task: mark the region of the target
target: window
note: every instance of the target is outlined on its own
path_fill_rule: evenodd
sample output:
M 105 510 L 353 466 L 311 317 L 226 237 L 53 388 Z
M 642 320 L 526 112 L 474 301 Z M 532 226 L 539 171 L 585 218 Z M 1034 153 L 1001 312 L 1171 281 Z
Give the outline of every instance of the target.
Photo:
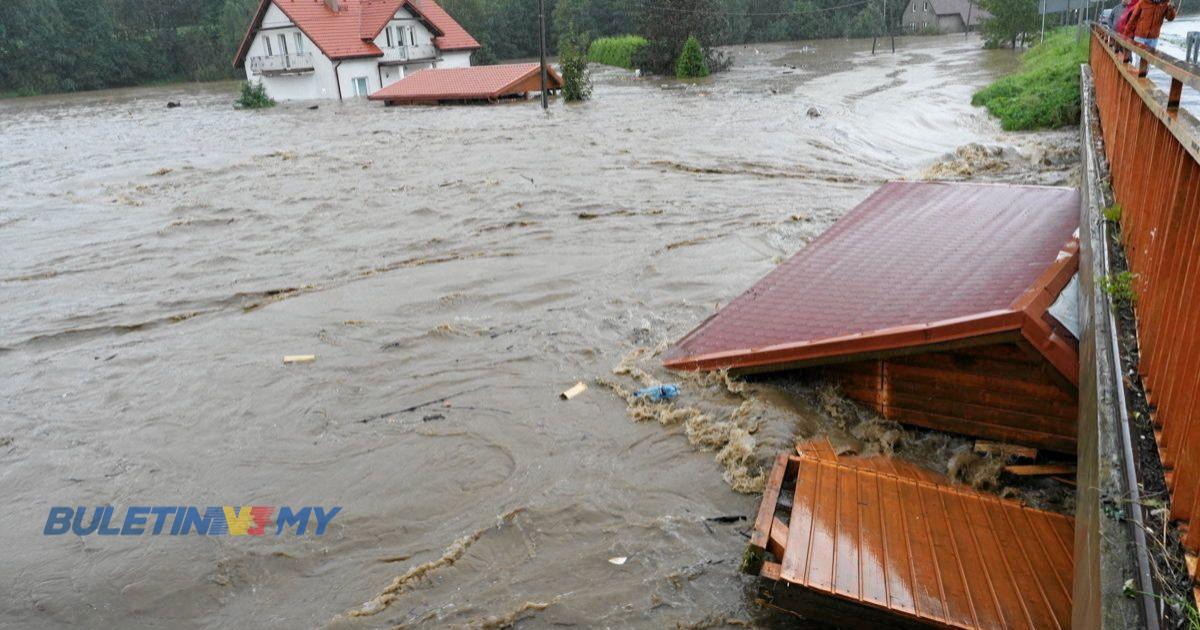
M 263 41 L 267 56 L 273 56 L 273 52 L 271 40 L 269 36 L 263 36 Z
M 912 6 L 912 12 L 916 13 L 917 11 L 917 2 L 914 0 Z
M 416 46 L 415 33 L 415 28 L 410 26 L 408 29 L 410 43 L 412 46 Z
M 924 4 L 924 9 L 927 13 L 930 9 L 930 4 L 927 0 Z
M 392 27 L 385 28 L 386 40 L 386 47 L 390 48 L 394 48 L 393 37 L 393 32 Z
M 354 96 L 359 97 L 364 97 L 368 96 L 368 92 L 367 77 L 356 77 L 352 79 L 352 84 L 354 92 Z
M 285 34 L 279 34 L 278 38 L 280 54 L 285 56 L 288 55 L 288 45 L 287 38 Z
M 304 54 L 304 48 L 303 35 L 298 32 L 294 33 L 295 50 L 297 54 Z

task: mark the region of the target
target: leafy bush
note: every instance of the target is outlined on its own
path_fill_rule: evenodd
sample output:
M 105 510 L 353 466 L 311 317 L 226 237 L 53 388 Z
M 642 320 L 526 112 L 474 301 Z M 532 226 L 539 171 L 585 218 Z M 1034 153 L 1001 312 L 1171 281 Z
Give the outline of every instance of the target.
M 705 61 L 704 53 L 698 40 L 693 36 L 689 36 L 676 63 L 675 72 L 677 78 L 692 78 L 705 77 L 709 75 L 709 69 Z
M 1104 209 L 1103 211 L 1103 215 L 1106 221 L 1116 224 L 1119 224 L 1122 216 L 1122 207 L 1119 203 Z
M 602 64 L 630 69 L 634 68 L 633 58 L 636 53 L 649 42 L 644 38 L 636 35 L 626 35 L 614 37 L 607 37 L 594 40 L 588 48 L 587 58 L 590 61 Z
M 241 109 L 259 109 L 273 107 L 277 103 L 267 95 L 265 88 L 261 83 L 243 82 L 240 96 L 235 106 Z
M 1031 49 L 1022 56 L 1022 71 L 1002 78 L 975 94 L 972 99 L 973 105 L 986 107 L 991 114 L 1000 118 L 1004 130 L 1024 130 L 1062 127 L 1078 124 L 1080 113 L 1079 65 L 1087 61 L 1089 37 L 1077 42 L 1073 30 L 1067 27 L 1049 35 L 1044 42 Z
M 583 51 L 587 49 L 586 38 L 575 35 L 560 40 L 559 59 L 563 81 L 563 95 L 566 101 L 570 102 L 587 100 L 591 95 L 592 87 L 588 65 L 588 57 Z

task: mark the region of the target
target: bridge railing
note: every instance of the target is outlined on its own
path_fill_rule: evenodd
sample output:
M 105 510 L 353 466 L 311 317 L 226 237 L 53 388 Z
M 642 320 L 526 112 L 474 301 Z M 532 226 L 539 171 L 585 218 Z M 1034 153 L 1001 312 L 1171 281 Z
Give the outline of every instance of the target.
M 1187 530 L 1183 545 L 1193 554 L 1200 550 L 1200 122 L 1180 104 L 1184 90 L 1200 90 L 1200 66 L 1143 47 L 1108 30 L 1093 27 L 1090 59 L 1104 147 L 1111 173 L 1111 188 L 1116 201 L 1121 205 L 1120 236 L 1132 273 L 1139 348 L 1139 371 L 1151 405 L 1158 446 L 1171 494 L 1171 519 L 1197 522 Z M 1170 78 L 1165 91 L 1149 77 L 1151 66 Z

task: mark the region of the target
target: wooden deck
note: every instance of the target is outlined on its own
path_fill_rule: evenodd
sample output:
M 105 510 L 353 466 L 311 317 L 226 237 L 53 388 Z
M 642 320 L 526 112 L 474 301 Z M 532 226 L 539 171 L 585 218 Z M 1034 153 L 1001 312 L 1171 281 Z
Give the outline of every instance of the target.
M 808 618 L 843 627 L 1018 628 L 1068 628 L 1071 621 L 1073 518 L 1029 508 L 949 482 L 935 473 L 886 457 L 836 457 L 824 441 L 799 447 L 800 455 L 782 455 L 775 461 L 755 524 L 749 557 L 766 557 L 758 572 L 766 581 L 765 602 Z

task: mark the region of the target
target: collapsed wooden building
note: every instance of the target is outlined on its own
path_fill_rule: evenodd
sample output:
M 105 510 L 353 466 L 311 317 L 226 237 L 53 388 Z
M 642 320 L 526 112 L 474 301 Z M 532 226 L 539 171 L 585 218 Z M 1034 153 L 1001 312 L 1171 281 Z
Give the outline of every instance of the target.
M 884 185 L 818 238 L 684 337 L 668 351 L 664 364 L 667 368 L 756 372 L 800 369 L 817 371 L 839 381 L 847 395 L 900 423 L 1069 453 L 1075 452 L 1077 342 L 1071 330 L 1074 292 L 1067 289 L 1078 267 L 1078 192 L 1069 188 L 926 182 L 897 182 Z M 1066 289 L 1062 312 L 1054 306 Z
M 1076 448 L 1078 367 L 1075 275 L 1078 268 L 1078 192 L 1071 188 L 898 181 L 884 185 L 813 242 L 686 335 L 668 351 L 663 364 L 672 369 L 753 372 L 792 370 L 836 381 L 847 396 L 899 423 L 1070 454 Z M 1064 627 L 1070 624 L 1073 520 L 962 487 L 935 473 L 888 458 L 839 458 L 815 441 L 777 459 L 769 477 L 750 546 L 750 569 L 765 579 L 764 601 L 814 619 L 834 619 L 844 627 L 1029 628 Z

